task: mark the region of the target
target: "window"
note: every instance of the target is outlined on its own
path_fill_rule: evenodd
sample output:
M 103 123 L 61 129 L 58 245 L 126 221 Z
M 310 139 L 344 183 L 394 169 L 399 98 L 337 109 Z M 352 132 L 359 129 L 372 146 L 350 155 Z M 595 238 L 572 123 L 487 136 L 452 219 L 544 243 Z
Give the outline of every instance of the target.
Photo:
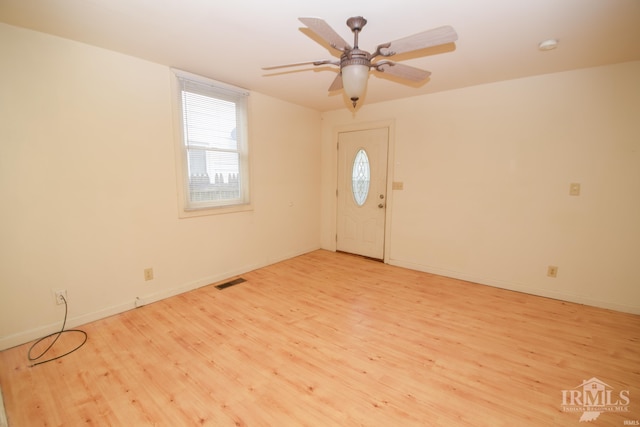
M 358 206 L 363 206 L 368 196 L 370 181 L 370 173 L 369 160 L 365 150 L 360 148 L 355 157 L 352 167 L 352 191 L 355 201 Z
M 176 77 L 177 91 L 177 128 L 179 128 L 178 145 L 180 199 L 184 216 L 189 216 L 248 209 L 249 205 L 249 172 L 247 142 L 247 102 L 248 92 L 198 76 L 173 69 Z

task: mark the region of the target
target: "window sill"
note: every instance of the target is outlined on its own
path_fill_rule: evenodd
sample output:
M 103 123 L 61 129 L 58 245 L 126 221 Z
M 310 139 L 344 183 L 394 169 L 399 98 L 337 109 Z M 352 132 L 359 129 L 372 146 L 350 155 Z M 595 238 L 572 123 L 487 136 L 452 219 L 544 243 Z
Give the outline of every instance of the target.
M 179 218 L 188 218 L 205 216 L 225 214 L 240 212 L 245 212 L 254 210 L 252 204 L 244 204 L 240 205 L 236 205 L 204 208 L 187 210 L 181 209 L 179 213 Z

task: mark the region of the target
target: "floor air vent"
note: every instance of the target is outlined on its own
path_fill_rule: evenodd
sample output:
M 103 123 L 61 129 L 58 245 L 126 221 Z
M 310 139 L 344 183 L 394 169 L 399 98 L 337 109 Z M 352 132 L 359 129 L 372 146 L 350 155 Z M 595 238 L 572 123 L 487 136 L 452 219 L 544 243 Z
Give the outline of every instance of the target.
M 238 278 L 228 282 L 218 285 L 215 286 L 217 289 L 222 290 L 229 287 L 245 282 L 246 282 L 246 280 L 242 278 Z

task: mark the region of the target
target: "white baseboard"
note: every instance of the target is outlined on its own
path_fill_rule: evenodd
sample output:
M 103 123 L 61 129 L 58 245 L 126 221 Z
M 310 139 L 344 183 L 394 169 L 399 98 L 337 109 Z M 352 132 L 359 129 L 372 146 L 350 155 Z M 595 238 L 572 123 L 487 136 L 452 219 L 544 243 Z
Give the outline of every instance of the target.
M 391 265 L 462 280 L 480 284 L 518 292 L 570 302 L 602 308 L 633 314 L 640 314 L 640 307 L 621 304 L 598 300 L 577 294 L 571 294 L 544 289 L 534 288 L 521 284 L 480 277 L 458 272 L 400 260 L 390 259 L 387 261 Z
M 137 296 L 144 305 L 158 301 L 202 287 L 270 265 L 319 249 L 319 247 L 314 247 L 273 258 L 267 258 L 261 262 L 252 265 L 248 265 L 241 268 L 210 276 L 155 293 Z M 73 328 L 114 315 L 136 308 L 136 296 L 127 301 L 95 311 L 68 318 L 66 328 Z M 0 351 L 26 343 L 57 331 L 61 326 L 61 322 L 56 322 L 0 338 Z

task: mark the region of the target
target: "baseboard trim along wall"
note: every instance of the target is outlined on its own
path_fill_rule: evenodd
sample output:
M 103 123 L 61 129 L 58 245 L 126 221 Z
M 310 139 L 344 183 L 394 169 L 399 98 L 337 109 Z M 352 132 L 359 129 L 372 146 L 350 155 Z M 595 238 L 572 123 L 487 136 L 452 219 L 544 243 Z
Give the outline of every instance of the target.
M 535 288 L 521 284 L 474 276 L 454 271 L 393 259 L 387 261 L 391 265 L 443 276 L 494 287 L 544 297 L 586 305 L 618 311 L 633 314 L 640 314 L 640 306 L 630 306 L 593 299 L 581 295 L 558 292 L 544 289 Z
M 107 307 L 97 311 L 83 314 L 67 319 L 66 329 L 73 328 L 145 305 L 216 283 L 229 278 L 236 276 L 310 252 L 320 248 L 314 247 L 302 251 L 291 253 L 281 257 L 264 259 L 261 263 L 246 266 L 240 269 L 225 272 L 204 278 L 169 289 L 154 293 L 134 297 L 129 300 L 113 306 Z M 60 322 L 44 325 L 0 338 L 0 351 L 29 342 L 59 330 L 62 323 L 62 318 Z

